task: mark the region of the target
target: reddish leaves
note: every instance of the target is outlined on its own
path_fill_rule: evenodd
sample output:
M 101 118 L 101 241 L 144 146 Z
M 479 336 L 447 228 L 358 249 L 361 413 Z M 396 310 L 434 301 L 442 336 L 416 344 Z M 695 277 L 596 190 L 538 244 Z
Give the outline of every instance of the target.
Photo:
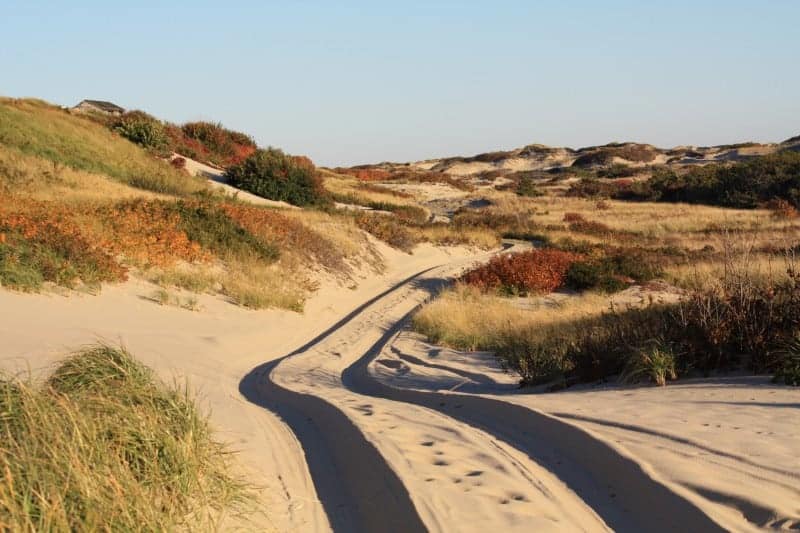
M 578 255 L 557 250 L 547 249 L 536 249 L 525 252 L 513 254 L 505 254 L 497 256 L 484 265 L 468 272 L 461 277 L 461 281 L 485 291 L 496 290 L 520 294 L 551 292 L 563 285 L 566 273 L 572 263 L 579 259 Z

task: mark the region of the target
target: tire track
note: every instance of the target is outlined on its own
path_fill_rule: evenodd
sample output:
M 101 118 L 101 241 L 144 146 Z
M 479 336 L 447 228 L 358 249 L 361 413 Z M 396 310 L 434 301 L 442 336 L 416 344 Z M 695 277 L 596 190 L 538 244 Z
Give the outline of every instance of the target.
M 725 531 L 720 526 L 693 504 L 654 480 L 636 463 L 577 427 L 521 406 L 493 399 L 461 394 L 449 394 L 392 388 L 379 382 L 368 373 L 368 366 L 404 327 L 413 312 L 392 327 L 357 361 L 342 373 L 342 381 L 350 390 L 359 394 L 419 405 L 436 411 L 486 432 L 525 453 L 533 460 L 555 474 L 604 520 L 613 530 L 662 532 L 685 531 Z
M 411 312 L 385 329 L 380 338 L 358 359 L 341 373 L 341 385 L 353 393 L 418 405 L 474 427 L 518 449 L 558 477 L 611 527 L 621 531 L 722 531 L 720 527 L 693 505 L 651 478 L 635 463 L 576 427 L 520 406 L 482 397 L 395 389 L 378 382 L 369 375 L 367 367 L 405 324 Z M 362 304 L 324 332 L 283 358 L 254 368 L 240 383 L 240 393 L 250 401 L 275 413 L 283 419 L 300 441 L 317 494 L 333 529 L 337 531 L 394 531 L 413 532 L 427 529 L 402 482 L 377 449 L 342 409 L 308 391 L 301 394 L 277 384 L 271 374 L 280 363 L 290 357 L 318 349 L 325 354 L 324 341 L 334 341 L 330 354 L 339 356 L 338 350 L 346 348 L 346 340 L 329 338 L 346 325 L 357 336 L 374 325 L 369 322 L 406 295 L 398 289 L 415 285 L 431 295 L 447 283 L 445 278 L 427 279 L 422 284 L 414 281 L 438 266 L 409 277 Z M 383 308 L 368 309 L 382 300 Z
M 300 442 L 319 498 L 334 530 L 358 533 L 383 532 L 411 533 L 427 531 L 403 484 L 378 451 L 343 412 L 326 401 L 311 395 L 294 392 L 275 383 L 270 376 L 274 368 L 285 359 L 310 350 L 357 317 L 370 306 L 432 269 L 426 269 L 398 283 L 362 304 L 325 331 L 304 345 L 281 358 L 253 369 L 240 382 L 239 391 L 248 401 L 274 412 L 288 425 Z

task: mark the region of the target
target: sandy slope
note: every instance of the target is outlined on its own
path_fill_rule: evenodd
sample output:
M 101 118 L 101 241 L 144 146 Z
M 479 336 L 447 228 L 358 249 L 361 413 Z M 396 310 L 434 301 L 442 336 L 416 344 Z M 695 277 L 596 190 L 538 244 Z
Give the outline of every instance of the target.
M 473 394 L 518 405 L 553 416 L 578 427 L 637 461 L 644 469 L 670 489 L 693 503 L 728 530 L 751 531 L 767 528 L 800 528 L 800 390 L 774 385 L 765 378 L 741 377 L 683 381 L 665 388 L 604 386 L 584 387 L 553 394 L 525 394 L 515 389 L 513 377 L 503 373 L 488 354 L 471 354 L 431 346 L 412 333 L 403 330 L 371 365 L 372 374 L 392 387 L 421 390 L 445 390 Z
M 628 529 L 653 517 L 652 530 L 674 529 L 672 523 L 746 531 L 766 527 L 791 527 L 800 524 L 798 391 L 750 379 L 692 382 L 665 388 L 583 389 L 548 395 L 519 394 L 512 377 L 502 373 L 488 354 L 466 354 L 432 347 L 398 328 L 405 316 L 449 276 L 480 257 L 462 249 L 445 251 L 422 245 L 412 256 L 381 247 L 391 269 L 384 276 L 366 278 L 355 291 L 328 282 L 308 304 L 305 315 L 279 311 L 249 312 L 210 296 L 201 296 L 201 313 L 157 305 L 148 299 L 154 287 L 139 280 L 107 288 L 98 296 L 27 295 L 0 290 L 2 354 L 0 366 L 6 369 L 42 371 L 66 351 L 99 338 L 122 343 L 167 379 L 188 377 L 213 410 L 213 420 L 238 450 L 252 479 L 263 487 L 266 514 L 255 519 L 279 531 L 328 531 L 358 515 L 393 530 L 486 531 L 496 527 L 511 531 Z M 288 394 L 271 398 L 279 402 L 293 394 L 313 399 L 316 415 L 331 423 L 326 436 L 352 468 L 337 471 L 320 465 L 314 443 L 284 411 L 265 409 L 249 395 L 246 376 L 254 376 L 256 388 L 270 379 Z M 341 497 L 342 507 L 332 511 L 330 493 L 347 489 L 368 494 L 351 510 L 352 500 Z M 369 371 L 400 394 L 382 392 L 363 369 Z M 368 490 L 386 492 L 372 502 Z M 296 405 L 303 410 L 311 400 Z
M 105 287 L 100 295 L 21 294 L 0 289 L 0 338 L 2 342 L 0 368 L 7 371 L 40 374 L 70 350 L 99 339 L 124 343 L 136 357 L 154 368 L 167 380 L 188 378 L 192 386 L 200 391 L 206 405 L 212 409 L 212 422 L 241 454 L 242 461 L 254 481 L 261 486 L 267 509 L 266 517 L 258 517 L 259 524 L 266 520 L 277 531 L 329 531 L 328 519 L 317 499 L 298 441 L 286 425 L 268 411 L 245 400 L 239 392 L 240 379 L 256 365 L 285 355 L 318 334 L 359 304 L 396 282 L 419 270 L 450 261 L 454 254 L 463 257 L 470 253 L 462 249 L 443 251 L 426 245 L 418 247 L 413 255 L 403 254 L 376 243 L 390 266 L 385 275 L 364 277 L 355 291 L 327 281 L 308 303 L 304 314 L 281 311 L 248 311 L 211 296 L 200 296 L 201 311 L 195 312 L 155 304 L 149 299 L 156 287 L 136 280 L 120 285 Z

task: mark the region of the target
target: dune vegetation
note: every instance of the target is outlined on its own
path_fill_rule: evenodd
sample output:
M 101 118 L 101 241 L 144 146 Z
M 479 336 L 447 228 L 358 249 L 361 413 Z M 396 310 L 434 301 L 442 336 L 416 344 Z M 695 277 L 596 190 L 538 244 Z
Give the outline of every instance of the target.
M 505 367 L 519 374 L 522 384 L 556 383 L 560 385 L 618 376 L 627 381 L 650 380 L 660 384 L 680 376 L 744 369 L 777 375 L 776 379 L 789 383 L 796 382 L 797 340 L 800 336 L 800 277 L 795 255 L 800 244 L 800 220 L 774 202 L 755 209 L 733 209 L 700 205 L 639 202 L 565 196 L 562 190 L 542 185 L 547 194 L 531 198 L 502 192 L 488 195 L 492 205 L 482 209 L 464 209 L 455 215 L 454 224 L 493 228 L 506 236 L 526 239 L 538 247 L 531 251 L 500 256 L 462 276 L 455 288 L 446 290 L 414 316 L 413 327 L 431 340 L 461 349 L 494 351 Z M 558 298 L 547 296 L 555 290 Z
M 100 345 L 86 348 L 66 358 L 42 383 L 8 377 L 0 377 L 0 467 L 3 473 L 0 483 L 0 523 L 8 531 L 147 531 L 215 529 L 222 521 L 246 511 L 254 500 L 251 491 L 235 472 L 232 456 L 216 438 L 205 416 L 199 411 L 187 389 L 166 386 L 155 378 L 152 372 L 123 349 Z
M 409 254 L 421 242 L 489 248 L 499 243 L 496 232 L 430 222 L 430 213 L 411 196 L 351 176 L 316 168 L 310 160 L 274 149 L 258 149 L 248 136 L 210 123 L 169 124 L 137 110 L 118 117 L 73 113 L 38 100 L 3 98 L 0 102 L 0 283 L 7 288 L 34 292 L 51 285 L 97 292 L 104 283 L 122 282 L 134 275 L 159 284 L 166 291 L 173 289 L 219 294 L 235 304 L 257 309 L 275 307 L 301 311 L 305 300 L 319 284 L 320 275 L 351 284 L 358 269 L 382 270 L 382 258 L 367 234 Z M 303 207 L 301 211 L 248 204 L 211 189 L 206 181 L 167 161 L 173 151 L 226 167 L 227 178 L 234 185 L 268 199 L 288 202 Z M 335 209 L 335 200 L 358 209 Z

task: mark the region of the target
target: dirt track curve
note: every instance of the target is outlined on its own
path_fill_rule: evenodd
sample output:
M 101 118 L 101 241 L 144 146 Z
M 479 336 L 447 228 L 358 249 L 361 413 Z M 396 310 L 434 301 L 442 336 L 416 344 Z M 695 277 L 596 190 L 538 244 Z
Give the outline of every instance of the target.
M 525 407 L 490 398 L 461 394 L 396 389 L 376 381 L 368 371 L 368 365 L 391 341 L 420 302 L 440 289 L 465 262 L 420 271 L 362 304 L 323 333 L 281 359 L 253 369 L 240 383 L 240 391 L 246 399 L 279 415 L 292 430 L 302 446 L 317 493 L 335 532 L 415 532 L 429 529 L 399 476 L 346 410 L 344 405 L 354 397 L 364 400 L 380 400 L 400 410 L 410 403 L 477 429 L 523 453 L 557 477 L 587 505 L 606 526 L 617 531 L 720 531 L 724 530 L 692 504 L 649 476 L 638 464 L 577 427 Z M 437 528 L 447 530 L 439 521 Z

